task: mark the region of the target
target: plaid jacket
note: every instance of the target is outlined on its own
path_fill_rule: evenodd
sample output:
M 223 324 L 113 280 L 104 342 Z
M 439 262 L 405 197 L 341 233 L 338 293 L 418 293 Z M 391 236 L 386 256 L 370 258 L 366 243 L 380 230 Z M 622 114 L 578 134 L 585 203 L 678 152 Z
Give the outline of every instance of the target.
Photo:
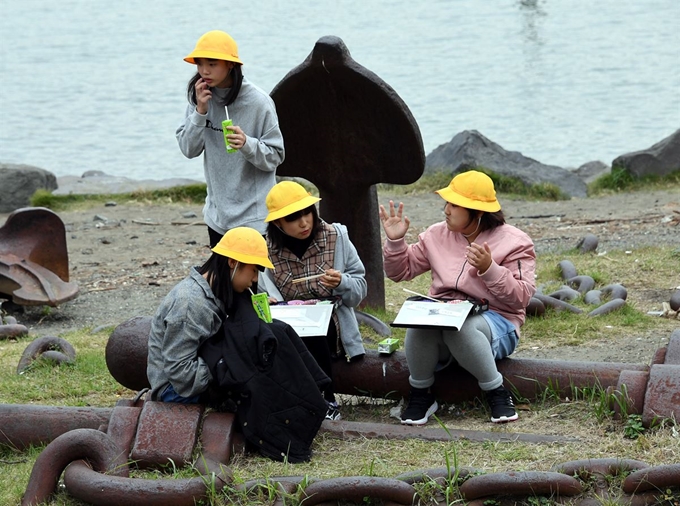
M 320 230 L 301 260 L 286 248 L 279 251 L 270 248 L 269 254 L 276 271 L 267 268 L 260 276 L 258 288 L 279 301 L 299 299 L 303 300 L 315 298 L 336 296 L 340 297 L 340 303 L 333 314 L 346 356 L 351 357 L 365 353 L 362 339 L 353 309 L 366 297 L 367 289 L 364 266 L 354 246 L 350 240 L 345 226 L 337 223 L 329 224 L 322 221 Z M 320 273 L 329 268 L 333 268 L 342 273 L 342 279 L 338 287 L 329 291 L 319 283 L 317 279 L 294 285 L 289 282 L 299 277 Z

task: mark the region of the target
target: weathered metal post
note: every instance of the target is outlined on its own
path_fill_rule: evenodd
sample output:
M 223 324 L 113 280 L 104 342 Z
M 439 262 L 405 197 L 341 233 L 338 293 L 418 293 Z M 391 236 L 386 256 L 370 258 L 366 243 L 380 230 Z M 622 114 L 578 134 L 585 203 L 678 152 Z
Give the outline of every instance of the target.
M 409 184 L 416 181 L 424 171 L 425 155 L 419 128 L 408 107 L 393 89 L 376 75 L 353 60 L 341 38 L 328 36 L 319 39 L 307 59 L 287 74 L 271 93 L 276 105 L 281 129 L 285 139 L 286 159 L 276 173 L 281 176 L 302 177 L 316 184 L 321 197 L 320 214 L 325 221 L 345 224 L 365 266 L 368 292 L 364 305 L 385 309 L 384 280 L 376 183 Z

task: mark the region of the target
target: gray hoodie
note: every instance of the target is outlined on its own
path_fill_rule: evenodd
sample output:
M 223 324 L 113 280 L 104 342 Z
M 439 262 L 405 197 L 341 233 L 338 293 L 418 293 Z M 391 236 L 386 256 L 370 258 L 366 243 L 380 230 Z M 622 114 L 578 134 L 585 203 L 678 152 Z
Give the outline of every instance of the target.
M 245 145 L 235 153 L 227 153 L 221 125 L 226 118 L 225 108 L 221 105 L 229 89 L 212 88 L 213 95 L 206 115 L 199 114 L 194 105 L 188 104 L 184 122 L 177 128 L 176 135 L 180 148 L 185 157 L 192 158 L 204 154 L 204 173 L 207 185 L 207 197 L 203 212 L 205 222 L 212 229 L 222 234 L 238 226 L 248 226 L 264 233 L 266 229 L 265 218 L 268 214 L 265 201 L 269 191 L 276 183 L 275 170 L 284 160 L 284 145 L 273 100 L 262 90 L 244 78 L 237 99 L 227 108 L 235 126 L 239 126 L 247 136 Z

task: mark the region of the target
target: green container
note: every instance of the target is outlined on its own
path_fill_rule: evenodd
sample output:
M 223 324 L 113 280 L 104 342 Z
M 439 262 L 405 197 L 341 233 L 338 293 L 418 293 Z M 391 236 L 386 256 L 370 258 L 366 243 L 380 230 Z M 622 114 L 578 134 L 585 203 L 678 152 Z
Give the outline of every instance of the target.
M 237 151 L 237 149 L 230 147 L 227 137 L 228 134 L 233 133 L 232 131 L 227 129 L 226 127 L 229 126 L 233 126 L 233 122 L 231 119 L 227 119 L 222 121 L 223 134 L 226 150 L 229 153 L 233 153 Z
M 268 323 L 272 323 L 272 319 L 268 299 L 268 293 L 258 293 L 251 296 L 253 306 L 260 319 Z
M 378 352 L 382 354 L 391 354 L 399 348 L 399 340 L 395 338 L 386 338 L 378 343 Z

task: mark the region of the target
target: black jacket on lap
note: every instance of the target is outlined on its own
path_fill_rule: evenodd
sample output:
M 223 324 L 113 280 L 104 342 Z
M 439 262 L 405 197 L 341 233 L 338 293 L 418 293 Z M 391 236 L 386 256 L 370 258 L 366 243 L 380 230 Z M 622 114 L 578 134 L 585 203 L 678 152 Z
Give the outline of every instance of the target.
M 325 418 L 327 405 L 319 390 L 331 381 L 320 368 L 292 327 L 276 319 L 270 324 L 261 320 L 253 309 L 249 294 L 236 295 L 236 310 L 234 316 L 226 319 L 222 332 L 215 335 L 201 346 L 199 354 L 207 364 L 213 377 L 212 394 L 218 396 L 217 402 L 233 406 L 246 439 L 264 455 L 279 461 L 287 460 L 292 463 L 307 461 L 311 458 L 311 444 Z

